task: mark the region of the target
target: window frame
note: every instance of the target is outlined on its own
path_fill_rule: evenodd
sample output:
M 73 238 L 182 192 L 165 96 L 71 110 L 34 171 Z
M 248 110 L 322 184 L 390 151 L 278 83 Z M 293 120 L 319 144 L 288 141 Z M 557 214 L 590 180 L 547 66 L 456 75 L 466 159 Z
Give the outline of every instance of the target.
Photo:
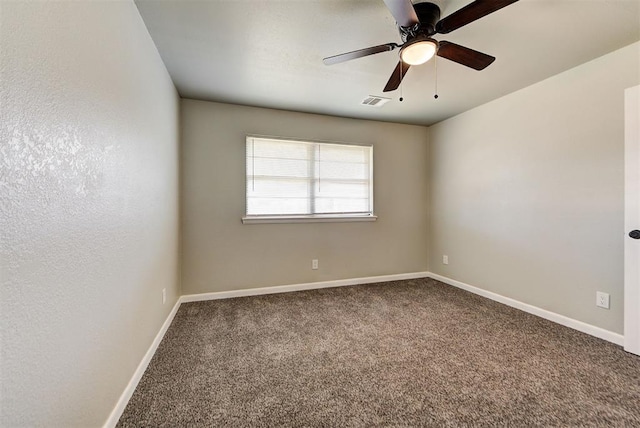
M 245 205 L 242 220 L 242 224 L 281 223 L 302 223 L 325 222 L 368 222 L 377 220 L 374 209 L 374 152 L 374 144 L 340 142 L 321 140 L 307 139 L 251 134 L 247 134 L 245 138 L 245 195 L 244 199 Z M 263 215 L 265 214 L 251 215 L 247 214 L 248 184 L 247 163 L 246 165 L 248 143 L 250 138 L 267 139 L 288 142 L 336 145 L 366 147 L 370 148 L 369 157 L 369 197 L 370 213 L 341 213 L 319 214 L 275 214 Z

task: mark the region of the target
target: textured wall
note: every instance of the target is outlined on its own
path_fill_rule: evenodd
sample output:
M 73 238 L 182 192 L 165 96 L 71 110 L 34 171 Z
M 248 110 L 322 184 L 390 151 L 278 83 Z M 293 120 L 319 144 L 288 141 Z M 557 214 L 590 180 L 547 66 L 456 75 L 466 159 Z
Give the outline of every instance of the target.
M 427 200 L 428 128 L 324 116 L 189 100 L 182 100 L 182 225 L 183 248 L 182 283 L 184 294 L 197 293 L 421 271 L 427 269 L 428 211 Z M 245 208 L 245 138 L 247 134 L 256 134 L 333 141 L 372 143 L 374 147 L 374 210 L 379 217 L 377 222 L 281 224 L 241 224 Z M 319 270 L 311 270 L 311 261 L 319 258 Z
M 640 44 L 636 43 L 431 127 L 431 216 L 430 270 L 437 273 L 618 333 L 622 333 L 623 313 L 624 109 L 624 89 L 640 83 Z M 611 310 L 595 307 L 597 289 L 611 294 Z M 442 254 L 449 255 L 449 265 L 442 265 Z
M 1 98 L 0 159 L 1 379 L 0 426 L 90 427 L 102 426 L 178 296 L 178 96 L 133 2 L 5 2 L 0 3 L 0 94 Z M 168 303 L 161 305 L 161 288 L 168 288 Z

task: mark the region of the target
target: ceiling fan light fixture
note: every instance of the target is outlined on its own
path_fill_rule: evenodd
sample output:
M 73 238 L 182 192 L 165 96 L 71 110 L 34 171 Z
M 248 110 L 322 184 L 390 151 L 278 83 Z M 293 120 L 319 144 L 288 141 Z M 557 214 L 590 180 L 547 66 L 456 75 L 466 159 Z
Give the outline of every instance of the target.
M 410 65 L 418 65 L 423 64 L 430 60 L 435 54 L 437 50 L 437 41 L 430 39 L 422 39 L 406 44 L 403 47 L 400 52 L 400 57 L 403 62 Z

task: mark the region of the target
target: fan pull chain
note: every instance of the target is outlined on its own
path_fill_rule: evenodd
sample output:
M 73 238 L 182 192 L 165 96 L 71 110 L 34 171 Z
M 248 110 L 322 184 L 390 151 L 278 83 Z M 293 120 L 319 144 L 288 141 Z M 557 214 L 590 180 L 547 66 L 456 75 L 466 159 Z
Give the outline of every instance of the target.
M 403 101 L 402 84 L 402 75 L 403 63 L 401 60 L 399 70 L 400 88 L 400 96 L 399 101 L 401 102 Z
M 434 95 L 434 99 L 438 99 L 437 77 L 438 76 L 437 69 L 437 55 L 435 55 L 434 58 L 435 77 L 434 79 L 435 83 Z

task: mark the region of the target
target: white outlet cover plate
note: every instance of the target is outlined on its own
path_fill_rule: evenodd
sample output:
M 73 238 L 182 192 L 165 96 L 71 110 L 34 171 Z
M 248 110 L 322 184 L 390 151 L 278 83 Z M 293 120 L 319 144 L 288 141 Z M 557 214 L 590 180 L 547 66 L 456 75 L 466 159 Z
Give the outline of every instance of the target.
M 610 305 L 610 295 L 607 293 L 601 292 L 597 292 L 596 295 L 596 306 L 601 307 L 607 309 L 609 309 Z

